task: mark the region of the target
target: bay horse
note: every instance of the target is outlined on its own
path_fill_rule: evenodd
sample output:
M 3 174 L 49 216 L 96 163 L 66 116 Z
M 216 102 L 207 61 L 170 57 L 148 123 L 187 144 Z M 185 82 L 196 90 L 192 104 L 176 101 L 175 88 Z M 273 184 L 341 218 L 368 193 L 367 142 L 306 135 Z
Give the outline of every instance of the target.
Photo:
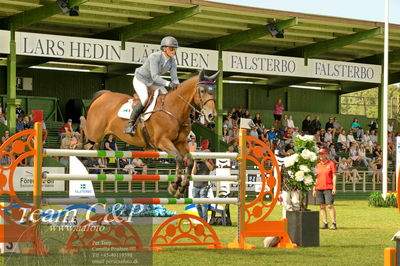
M 174 157 L 176 161 L 176 176 L 174 182 L 169 185 L 168 192 L 177 198 L 182 197 L 189 184 L 189 179 L 193 166 L 193 160 L 190 155 L 187 143 L 187 138 L 191 130 L 190 118 L 189 116 L 194 106 L 200 107 L 200 111 L 196 110 L 202 114 L 208 122 L 213 122 L 216 116 L 215 101 L 215 82 L 220 72 L 208 77 L 204 74 L 204 70 L 201 70 L 198 76 L 195 76 L 185 81 L 175 89 L 164 95 L 158 97 L 154 110 L 150 118 L 144 123 L 139 116 L 137 124 L 137 130 L 134 136 L 124 133 L 125 126 L 128 121 L 117 116 L 117 114 L 121 106 L 133 97 L 129 95 L 104 90 L 96 92 L 89 106 L 86 125 L 86 133 L 89 140 L 97 143 L 101 142 L 106 134 L 112 134 L 121 140 L 125 142 L 138 147 L 142 147 L 146 150 L 160 150 L 166 152 Z M 187 163 L 187 171 L 184 179 L 182 179 L 183 163 Z

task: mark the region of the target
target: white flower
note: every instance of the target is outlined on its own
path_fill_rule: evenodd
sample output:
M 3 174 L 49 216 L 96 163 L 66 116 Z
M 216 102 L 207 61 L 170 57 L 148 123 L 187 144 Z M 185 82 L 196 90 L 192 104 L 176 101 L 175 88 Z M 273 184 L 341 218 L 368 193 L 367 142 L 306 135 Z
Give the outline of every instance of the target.
M 300 164 L 299 169 L 305 173 L 306 173 L 310 172 L 310 170 L 307 165 L 301 165 Z
M 291 157 L 292 157 L 295 162 L 298 162 L 299 160 L 299 153 L 298 155 L 297 153 L 290 156 Z
M 314 136 L 312 135 L 304 135 L 303 137 L 305 141 L 314 141 Z
M 304 172 L 302 171 L 297 171 L 295 174 L 295 180 L 300 182 L 304 180 Z
M 317 160 L 318 158 L 316 154 L 314 153 L 312 154 L 311 154 L 309 159 L 310 159 L 311 162 L 313 162 Z
M 286 157 L 284 163 L 285 167 L 290 167 L 294 165 L 295 163 L 295 162 L 291 156 L 290 157 Z
M 304 184 L 308 186 L 309 186 L 313 184 L 313 180 L 312 176 L 308 175 L 304 177 Z
M 302 157 L 307 160 L 308 159 L 310 158 L 311 153 L 308 149 L 304 149 L 301 154 Z

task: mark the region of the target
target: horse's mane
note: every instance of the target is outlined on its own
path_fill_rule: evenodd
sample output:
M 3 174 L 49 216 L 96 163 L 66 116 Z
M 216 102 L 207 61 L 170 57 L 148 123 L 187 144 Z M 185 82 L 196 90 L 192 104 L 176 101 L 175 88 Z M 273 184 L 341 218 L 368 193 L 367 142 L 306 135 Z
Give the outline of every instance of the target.
M 109 90 L 101 90 L 99 91 L 98 91 L 94 93 L 92 98 L 88 106 L 87 111 L 89 110 L 94 101 L 98 98 L 103 94 L 111 91 Z

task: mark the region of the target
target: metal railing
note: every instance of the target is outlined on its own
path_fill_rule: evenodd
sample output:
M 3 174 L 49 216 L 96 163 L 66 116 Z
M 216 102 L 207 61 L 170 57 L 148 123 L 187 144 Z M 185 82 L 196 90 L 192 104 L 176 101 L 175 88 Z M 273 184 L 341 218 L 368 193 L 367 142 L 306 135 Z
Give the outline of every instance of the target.
M 346 114 L 363 115 L 372 118 L 378 118 L 378 101 L 380 100 L 375 97 L 351 96 L 344 96 L 344 95 L 340 97 L 340 102 L 342 114 Z M 392 97 L 388 99 L 388 119 L 398 119 L 400 112 L 400 96 L 395 96 L 397 97 Z M 355 106 L 362 107 L 357 114 L 350 111 L 351 110 L 350 106 Z M 370 109 L 375 107 L 376 111 L 373 116 L 370 116 L 367 110 L 371 110 Z M 361 99 L 360 103 L 351 103 L 349 99 Z M 344 111 L 347 110 L 347 112 Z
M 357 180 L 352 174 L 352 180 L 348 182 L 348 181 L 344 180 L 342 174 L 336 174 L 342 178 L 341 182 L 337 182 L 337 191 L 340 187 L 342 192 L 349 192 L 347 191 L 356 192 L 373 192 L 382 190 L 377 188 L 378 185 L 381 186 L 383 182 L 377 182 L 373 177 L 373 171 L 357 171 L 361 179 Z M 388 188 L 394 191 L 396 190 L 396 176 L 394 171 L 388 171 Z M 349 190 L 349 184 L 351 188 Z

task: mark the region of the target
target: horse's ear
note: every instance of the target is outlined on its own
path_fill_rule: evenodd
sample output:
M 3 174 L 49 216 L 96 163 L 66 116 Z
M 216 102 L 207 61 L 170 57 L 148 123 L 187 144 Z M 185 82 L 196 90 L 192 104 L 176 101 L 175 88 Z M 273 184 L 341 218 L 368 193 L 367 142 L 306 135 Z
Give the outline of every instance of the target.
M 205 72 L 204 69 L 201 69 L 199 73 L 199 80 L 202 81 L 204 80 L 205 73 L 203 72 Z
M 209 78 L 214 81 L 217 79 L 220 73 L 220 71 L 217 72 L 211 76 Z

